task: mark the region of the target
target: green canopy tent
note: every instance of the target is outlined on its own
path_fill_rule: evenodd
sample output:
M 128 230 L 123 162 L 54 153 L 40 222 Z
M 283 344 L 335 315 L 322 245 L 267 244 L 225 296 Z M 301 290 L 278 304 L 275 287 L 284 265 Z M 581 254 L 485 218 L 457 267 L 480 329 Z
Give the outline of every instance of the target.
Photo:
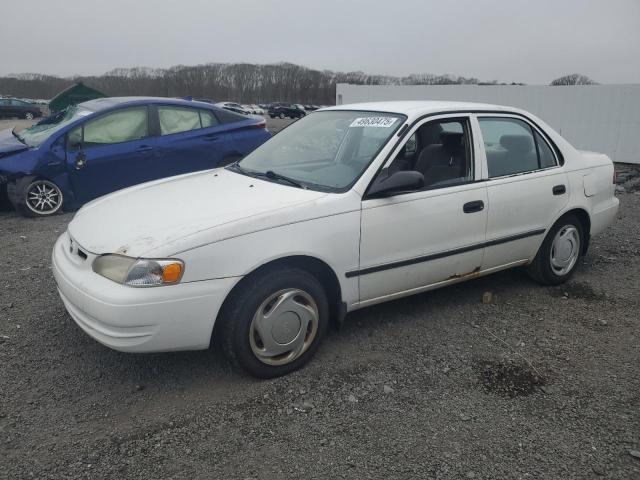
M 65 109 L 70 105 L 75 105 L 93 99 L 106 97 L 108 96 L 99 91 L 85 85 L 81 81 L 72 85 L 56 95 L 49 103 L 49 109 L 51 113 L 54 113 Z

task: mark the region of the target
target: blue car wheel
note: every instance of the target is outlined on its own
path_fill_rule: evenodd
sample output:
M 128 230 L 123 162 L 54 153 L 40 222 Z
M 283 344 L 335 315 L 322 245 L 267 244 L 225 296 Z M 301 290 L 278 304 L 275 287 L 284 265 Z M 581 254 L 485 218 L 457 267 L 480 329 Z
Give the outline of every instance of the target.
M 48 180 L 28 176 L 20 178 L 14 183 L 8 185 L 7 193 L 16 210 L 24 216 L 30 217 L 49 216 L 58 212 L 61 208 L 64 201 L 64 197 L 59 187 L 54 183 Z

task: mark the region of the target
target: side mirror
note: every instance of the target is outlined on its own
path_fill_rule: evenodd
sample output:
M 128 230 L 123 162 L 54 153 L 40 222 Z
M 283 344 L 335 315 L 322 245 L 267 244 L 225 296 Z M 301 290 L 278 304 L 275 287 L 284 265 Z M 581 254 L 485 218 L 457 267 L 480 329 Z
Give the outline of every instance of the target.
M 424 187 L 424 177 L 422 173 L 415 171 L 398 171 L 386 177 L 376 180 L 368 191 L 368 197 L 382 197 L 389 196 L 403 192 L 418 191 Z

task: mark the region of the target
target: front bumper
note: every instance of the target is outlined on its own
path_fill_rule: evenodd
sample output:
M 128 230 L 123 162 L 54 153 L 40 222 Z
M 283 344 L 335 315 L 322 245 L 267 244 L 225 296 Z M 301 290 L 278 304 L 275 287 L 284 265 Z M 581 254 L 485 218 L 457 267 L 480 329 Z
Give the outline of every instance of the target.
M 146 288 L 137 288 L 120 285 L 93 272 L 91 268 L 92 256 L 84 259 L 74 251 L 70 251 L 70 236 L 65 232 L 56 242 L 52 256 L 52 268 L 61 298 L 69 314 L 85 332 L 99 342 L 113 349 L 128 352 L 153 352 L 204 349 L 208 348 L 215 320 L 224 299 L 237 282 L 239 277 L 183 283 L 178 285 Z

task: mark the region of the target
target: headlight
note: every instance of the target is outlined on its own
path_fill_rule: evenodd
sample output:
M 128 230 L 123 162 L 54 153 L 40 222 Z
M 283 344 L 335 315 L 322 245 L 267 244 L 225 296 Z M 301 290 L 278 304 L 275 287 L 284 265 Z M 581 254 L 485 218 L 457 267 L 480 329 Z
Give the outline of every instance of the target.
M 175 284 L 179 282 L 184 271 L 184 264 L 181 260 L 175 259 L 137 259 L 121 255 L 112 254 L 108 254 L 97 257 L 94 261 L 92 267 L 93 271 L 115 282 L 126 285 L 137 287 L 148 287 Z

